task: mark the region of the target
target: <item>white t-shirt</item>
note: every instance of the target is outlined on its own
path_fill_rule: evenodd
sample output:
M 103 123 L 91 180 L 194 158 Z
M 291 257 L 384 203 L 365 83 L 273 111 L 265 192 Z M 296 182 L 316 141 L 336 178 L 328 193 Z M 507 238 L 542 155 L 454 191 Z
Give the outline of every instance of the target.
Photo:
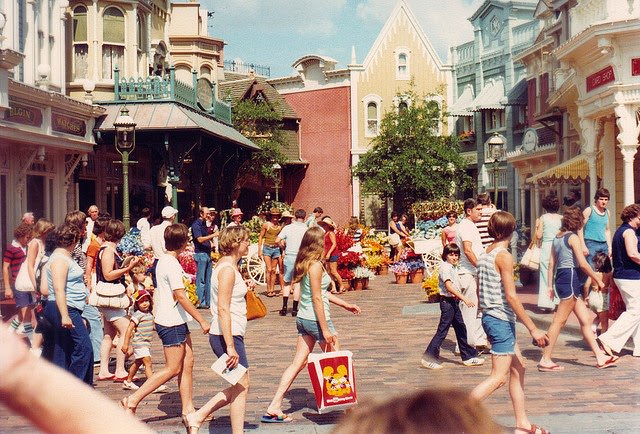
M 308 228 L 306 224 L 302 222 L 295 221 L 290 224 L 284 227 L 278 235 L 278 238 L 285 241 L 285 254 L 287 255 L 296 256 L 298 252 L 302 239 Z
M 137 229 L 140 231 L 141 241 L 145 249 L 151 248 L 150 231 L 151 227 L 148 219 L 143 217 L 138 220 L 136 224 Z
M 237 336 L 244 336 L 246 331 L 247 317 L 247 313 L 245 296 L 248 290 L 247 286 L 238 270 L 234 268 L 235 275 L 235 279 L 230 302 L 231 326 L 232 335 Z M 227 263 L 223 263 L 218 265 L 212 270 L 211 281 L 211 300 L 210 307 L 212 315 L 212 320 L 209 334 L 214 335 L 223 335 L 219 323 L 218 310 L 218 276 L 220 269 L 228 267 L 232 267 L 232 265 Z
M 164 232 L 166 228 L 172 224 L 169 220 L 164 220 L 161 224 L 155 226 L 150 229 L 149 234 L 151 246 L 153 250 L 155 260 L 167 254 L 166 253 L 165 243 L 164 236 Z
M 153 314 L 155 318 L 155 323 L 167 327 L 184 324 L 192 319 L 185 311 L 183 307 L 174 299 L 173 293 L 175 289 L 184 289 L 183 276 L 184 272 L 177 258 L 165 254 L 159 260 L 156 269 L 156 273 L 157 287 L 154 292 Z
M 470 241 L 472 244 L 472 250 L 476 257 L 476 259 L 484 252 L 484 248 L 482 244 L 480 233 L 477 227 L 469 218 L 465 218 L 459 223 L 455 241 L 460 249 L 459 269 L 461 273 L 469 273 L 475 275 L 476 273 L 476 267 L 472 265 L 464 252 L 464 248 L 463 241 Z

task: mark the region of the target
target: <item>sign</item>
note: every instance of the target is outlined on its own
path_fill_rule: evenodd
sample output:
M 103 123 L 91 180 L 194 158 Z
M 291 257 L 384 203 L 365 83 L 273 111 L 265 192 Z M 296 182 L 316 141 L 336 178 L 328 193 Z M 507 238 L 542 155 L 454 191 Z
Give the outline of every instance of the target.
M 196 90 L 198 102 L 202 109 L 206 111 L 210 110 L 213 106 L 213 92 L 211 82 L 206 78 L 202 77 L 197 80 Z
M 533 128 L 528 128 L 525 132 L 523 138 L 522 144 L 522 148 L 527 152 L 531 152 L 535 149 L 538 144 L 538 137 L 537 130 Z
M 591 75 L 586 78 L 587 93 L 597 88 L 606 84 L 614 81 L 615 79 L 614 71 L 612 66 L 609 66 Z
M 52 130 L 58 132 L 84 137 L 86 134 L 86 124 L 83 120 L 60 114 L 53 112 L 52 115 Z
M 631 61 L 631 70 L 632 76 L 636 76 L 640 75 L 640 58 L 632 58 Z
M 4 116 L 4 120 L 11 122 L 32 126 L 37 127 L 41 127 L 43 118 L 42 111 L 37 108 L 21 104 L 10 100 L 9 105 L 9 109 L 6 109 Z

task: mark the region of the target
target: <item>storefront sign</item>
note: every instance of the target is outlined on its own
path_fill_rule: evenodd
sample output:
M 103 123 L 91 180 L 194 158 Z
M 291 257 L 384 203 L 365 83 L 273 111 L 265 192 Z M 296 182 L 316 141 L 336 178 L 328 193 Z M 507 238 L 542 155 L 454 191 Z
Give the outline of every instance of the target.
M 640 75 L 640 58 L 632 58 L 631 61 L 631 68 L 632 76 L 636 76 Z
M 86 124 L 83 120 L 60 114 L 54 112 L 52 115 L 52 130 L 58 132 L 84 137 L 86 134 Z
M 10 100 L 9 105 L 10 107 L 4 112 L 4 120 L 11 122 L 32 126 L 37 127 L 41 127 L 43 118 L 41 109 L 20 104 Z
M 614 71 L 612 66 L 609 66 L 587 77 L 586 80 L 587 92 L 611 82 L 613 82 L 615 79 Z

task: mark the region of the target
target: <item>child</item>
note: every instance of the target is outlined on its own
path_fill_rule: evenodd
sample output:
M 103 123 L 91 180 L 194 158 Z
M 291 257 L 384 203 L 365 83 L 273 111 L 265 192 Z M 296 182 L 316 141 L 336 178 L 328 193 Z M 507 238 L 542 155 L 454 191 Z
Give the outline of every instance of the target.
M 441 298 L 440 303 L 441 317 L 436 333 L 424 353 L 421 363 L 424 368 L 436 370 L 444 368 L 438 361 L 440 348 L 451 326 L 453 325 L 464 366 L 478 366 L 484 364 L 484 359 L 478 357 L 478 351 L 468 344 L 466 329 L 460 309 L 458 299 L 470 307 L 474 306 L 473 301 L 463 296 L 459 289 L 458 272 L 457 266 L 460 253 L 460 249 L 456 243 L 445 245 L 442 256 L 443 261 L 440 265 L 438 280 Z
M 479 303 L 483 312 L 482 325 L 491 344 L 492 362 L 492 370 L 490 376 L 473 389 L 470 397 L 480 400 L 484 400 L 500 387 L 506 384 L 506 378 L 509 374 L 509 392 L 516 419 L 516 431 L 534 434 L 546 434 L 545 430 L 529 422 L 525 409 L 524 388 L 524 378 L 525 370 L 523 357 L 517 344 L 515 331 L 516 317 L 524 324 L 538 346 L 543 347 L 547 344 L 545 334 L 537 328 L 525 311 L 516 293 L 513 275 L 513 261 L 511 253 L 507 250 L 516 224 L 513 215 L 504 211 L 496 211 L 491 217 L 488 223 L 488 233 L 495 241 L 478 257 Z
M 597 333 L 597 326 L 600 325 L 601 333 L 608 331 L 608 320 L 609 298 L 608 289 L 610 285 L 612 276 L 612 266 L 611 261 L 606 253 L 602 252 L 597 252 L 593 259 L 595 274 L 600 277 L 604 284 L 604 288 L 600 290 L 597 285 L 592 285 L 589 280 L 585 284 L 583 290 L 583 298 L 590 308 L 597 316 L 592 325 L 592 332 Z

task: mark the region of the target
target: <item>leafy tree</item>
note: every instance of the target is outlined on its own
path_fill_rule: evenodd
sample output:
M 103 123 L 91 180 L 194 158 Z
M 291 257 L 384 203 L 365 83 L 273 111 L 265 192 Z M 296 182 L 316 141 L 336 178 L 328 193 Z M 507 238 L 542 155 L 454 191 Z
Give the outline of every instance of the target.
M 454 187 L 463 188 L 471 181 L 465 172 L 466 162 L 459 152 L 457 137 L 437 135 L 439 122 L 444 118 L 437 103 L 417 96 L 412 85 L 410 92 L 397 95 L 398 99 L 407 102 L 397 110 L 386 112 L 381 122 L 378 136 L 373 139 L 371 147 L 360 159 L 352 172 L 360 179 L 362 190 L 366 193 L 374 193 L 394 200 L 394 208 L 407 210 L 417 200 L 433 200 L 437 198 L 450 196 Z

